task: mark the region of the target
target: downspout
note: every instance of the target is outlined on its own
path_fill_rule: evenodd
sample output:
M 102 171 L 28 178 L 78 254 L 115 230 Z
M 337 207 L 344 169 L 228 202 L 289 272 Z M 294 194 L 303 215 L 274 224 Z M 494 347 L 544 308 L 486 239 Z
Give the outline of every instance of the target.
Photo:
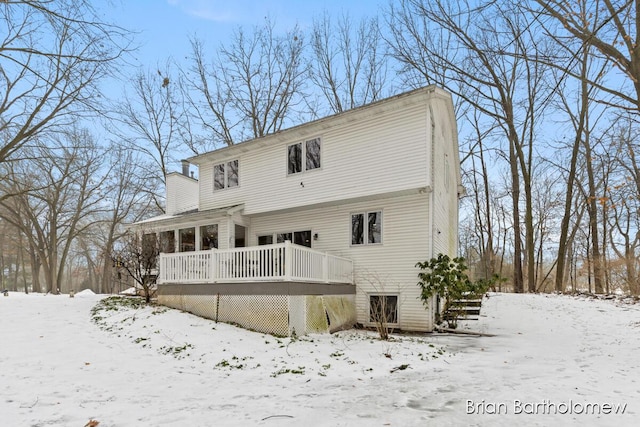
M 429 190 L 429 224 L 430 236 L 429 255 L 427 259 L 430 259 L 434 257 L 435 224 L 435 197 L 434 192 L 435 174 L 434 169 L 435 147 L 435 121 L 432 107 L 429 105 L 430 133 L 429 142 L 430 146 L 428 151 L 430 156 L 429 163 L 429 182 L 427 188 Z
M 429 146 L 427 151 L 430 157 L 429 162 L 429 173 L 428 178 L 429 180 L 427 188 L 429 192 L 429 241 L 429 255 L 427 258 L 428 261 L 434 257 L 435 224 L 435 197 L 434 193 L 435 177 L 434 165 L 435 149 L 435 120 L 433 110 L 431 104 L 429 107 Z M 439 295 L 435 295 L 431 300 L 430 315 L 429 323 L 431 323 L 431 328 L 435 328 L 435 323 L 439 316 Z

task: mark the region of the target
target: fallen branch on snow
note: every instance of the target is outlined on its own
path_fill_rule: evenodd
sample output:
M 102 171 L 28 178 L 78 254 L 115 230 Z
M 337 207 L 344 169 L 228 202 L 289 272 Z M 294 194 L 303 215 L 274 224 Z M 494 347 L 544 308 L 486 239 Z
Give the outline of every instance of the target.
M 437 328 L 433 328 L 438 332 L 457 334 L 466 335 L 480 336 L 487 337 L 492 337 L 496 336 L 494 334 L 490 334 L 478 332 L 461 330 L 448 328 L 435 327 Z
M 261 420 L 262 421 L 272 418 L 294 418 L 293 416 L 289 415 L 274 415 L 266 417 Z

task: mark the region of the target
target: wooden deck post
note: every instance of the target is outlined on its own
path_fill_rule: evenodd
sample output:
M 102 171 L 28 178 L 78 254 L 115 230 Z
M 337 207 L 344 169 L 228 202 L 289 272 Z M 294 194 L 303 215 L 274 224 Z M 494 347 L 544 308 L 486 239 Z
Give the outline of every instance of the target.
M 283 243 L 285 244 L 284 269 L 284 281 L 291 281 L 292 279 L 293 252 L 292 250 L 291 241 L 287 240 Z
M 213 284 L 217 282 L 217 262 L 218 264 L 217 254 L 215 249 L 211 249 L 211 252 L 209 260 L 210 264 L 209 268 L 210 280 Z
M 322 279 L 324 283 L 329 283 L 329 276 L 328 265 L 329 265 L 328 261 L 328 257 L 326 253 L 323 253 L 322 258 Z
M 158 276 L 157 283 L 160 284 L 166 279 L 167 272 L 166 265 L 163 264 L 165 254 L 163 253 L 159 253 L 158 262 Z

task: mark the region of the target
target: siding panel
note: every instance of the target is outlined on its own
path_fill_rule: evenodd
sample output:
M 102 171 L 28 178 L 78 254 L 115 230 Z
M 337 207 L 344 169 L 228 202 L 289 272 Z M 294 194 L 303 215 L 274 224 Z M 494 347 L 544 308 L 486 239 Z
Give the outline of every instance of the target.
M 374 292 L 399 294 L 399 315 L 402 328 L 413 330 L 431 330 L 432 326 L 430 317 L 419 299 L 416 263 L 427 259 L 429 252 L 429 234 L 427 225 L 428 211 L 428 195 L 416 194 L 409 196 L 396 197 L 367 202 L 348 203 L 328 208 L 316 208 L 283 214 L 277 214 L 252 218 L 249 234 L 249 245 L 257 245 L 257 235 L 312 229 L 312 234 L 318 233 L 318 239 L 312 241 L 312 248 L 353 259 L 356 269 L 356 301 L 358 309 L 358 321 L 364 323 L 368 321 L 367 294 Z M 383 210 L 383 245 L 350 246 L 350 227 L 351 213 L 371 210 Z
M 199 211 L 244 204 L 244 211 L 218 220 L 220 247 L 225 248 L 233 244 L 234 224 L 242 224 L 248 228 L 248 245 L 257 245 L 257 235 L 308 230 L 319 237 L 312 241 L 313 248 L 353 259 L 356 267 L 358 321 L 368 322 L 368 295 L 374 292 L 399 295 L 399 321 L 402 328 L 412 330 L 432 330 L 432 318 L 420 301 L 415 264 L 441 252 L 454 256 L 457 250 L 458 190 L 460 180 L 456 125 L 451 98 L 441 90 L 425 88 L 242 144 L 208 153 L 192 159 L 199 167 Z M 351 213 L 383 210 L 383 245 L 351 246 L 350 241 Z M 316 137 L 322 140 L 321 169 L 287 176 L 287 145 Z M 239 187 L 213 191 L 213 165 L 235 159 L 239 160 Z M 168 203 L 179 203 L 180 193 L 168 193 Z M 435 125 L 434 141 L 431 141 L 431 109 Z
M 197 181 L 189 177 L 176 173 L 167 174 L 166 185 L 166 213 L 170 215 L 196 209 L 198 208 L 199 185 Z
M 203 164 L 200 168 L 200 209 L 207 209 L 241 203 L 245 204 L 245 214 L 253 214 L 300 206 L 418 188 L 428 185 L 426 162 L 427 158 L 426 105 L 422 102 L 401 110 L 384 111 L 362 120 L 325 129 L 319 132 L 311 128 L 304 138 L 286 139 L 266 147 L 260 148 L 219 160 L 224 161 L 238 158 L 240 162 L 240 187 L 213 191 L 213 164 Z M 291 175 L 286 175 L 287 145 L 318 136 L 322 139 L 321 169 Z

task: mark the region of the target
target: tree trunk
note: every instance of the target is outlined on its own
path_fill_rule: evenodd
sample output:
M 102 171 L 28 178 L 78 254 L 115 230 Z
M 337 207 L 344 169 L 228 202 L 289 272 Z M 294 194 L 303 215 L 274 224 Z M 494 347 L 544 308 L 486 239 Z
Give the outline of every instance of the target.
M 591 237 L 591 249 L 593 272 L 594 293 L 600 294 L 604 292 L 603 281 L 603 274 L 602 259 L 600 251 L 599 235 L 598 230 L 598 213 L 597 206 L 599 198 L 596 194 L 596 187 L 592 161 L 592 154 L 588 134 L 583 142 L 585 149 L 588 183 L 588 207 L 589 225 Z
M 514 239 L 513 280 L 514 292 L 519 293 L 524 292 L 523 274 L 522 265 L 522 248 L 519 205 L 520 197 L 520 183 L 517 162 L 515 156 L 515 150 L 512 143 L 510 143 L 509 155 L 510 159 L 510 166 L 512 182 L 512 196 L 513 218 Z

